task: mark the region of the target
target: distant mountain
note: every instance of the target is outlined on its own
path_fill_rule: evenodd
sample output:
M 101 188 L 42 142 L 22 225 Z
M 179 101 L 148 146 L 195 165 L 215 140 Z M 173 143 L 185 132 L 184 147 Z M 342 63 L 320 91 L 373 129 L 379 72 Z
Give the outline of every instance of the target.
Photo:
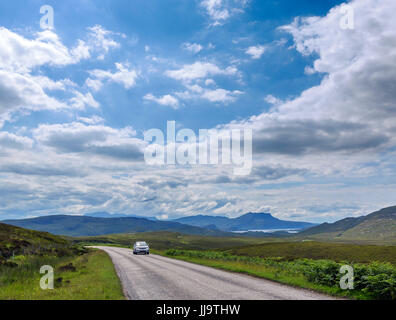
M 315 238 L 323 238 L 341 240 L 372 240 L 381 241 L 396 240 L 396 206 L 392 206 L 372 213 L 368 215 L 355 218 L 346 218 L 333 223 L 324 223 L 306 230 L 300 233 L 299 236 L 311 236 Z
M 145 217 L 137 215 L 118 214 L 111 214 L 107 212 L 96 212 L 92 213 L 88 213 L 83 216 L 86 216 L 98 218 L 123 218 L 128 217 L 143 218 L 154 221 L 158 221 L 156 217 Z
M 248 213 L 236 218 L 229 218 L 222 216 L 212 216 L 200 215 L 180 218 L 173 221 L 194 226 L 202 227 L 210 229 L 216 228 L 225 231 L 236 231 L 259 230 L 293 229 L 297 229 L 299 230 L 308 228 L 313 226 L 316 224 L 305 222 L 285 221 L 274 217 L 269 213 Z
M 120 233 L 144 232 L 153 231 L 169 231 L 178 232 L 186 234 L 224 236 L 230 235 L 229 233 L 192 226 L 174 222 L 158 221 L 154 221 L 142 218 L 127 217 L 115 218 L 99 218 L 84 216 L 55 215 L 57 216 L 47 216 L 35 218 L 18 220 L 7 220 L 2 222 L 7 224 L 34 230 L 49 232 L 56 235 L 77 236 L 91 236 Z

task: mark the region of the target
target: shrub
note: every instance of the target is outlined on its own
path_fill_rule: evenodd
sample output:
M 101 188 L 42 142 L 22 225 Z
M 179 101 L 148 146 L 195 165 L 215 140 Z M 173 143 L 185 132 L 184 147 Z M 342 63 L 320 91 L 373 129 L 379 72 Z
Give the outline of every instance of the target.
M 280 272 L 298 275 L 302 275 L 310 282 L 317 284 L 335 288 L 339 288 L 339 282 L 343 274 L 339 273 L 342 265 L 347 264 L 352 265 L 348 262 L 340 263 L 330 260 L 297 259 L 292 261 L 286 261 L 281 258 L 265 258 L 233 255 L 229 253 L 220 251 L 206 251 L 184 250 L 171 249 L 164 253 L 169 256 L 181 256 L 193 258 L 228 261 L 236 261 L 248 264 L 260 265 L 274 268 L 277 275 Z M 396 300 L 396 268 L 388 263 L 373 262 L 369 264 L 353 264 L 354 270 L 354 290 L 360 291 L 369 297 L 376 299 L 391 300 Z

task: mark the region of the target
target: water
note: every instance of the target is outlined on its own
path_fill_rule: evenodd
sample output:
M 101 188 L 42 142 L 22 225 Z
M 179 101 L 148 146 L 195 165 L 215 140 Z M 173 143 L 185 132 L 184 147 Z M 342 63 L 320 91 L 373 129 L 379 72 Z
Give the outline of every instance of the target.
M 257 230 L 253 230 L 237 231 L 233 231 L 231 232 L 238 233 L 256 232 L 271 233 L 277 232 L 281 231 L 284 231 L 292 234 L 297 233 L 301 231 L 300 229 L 259 229 Z

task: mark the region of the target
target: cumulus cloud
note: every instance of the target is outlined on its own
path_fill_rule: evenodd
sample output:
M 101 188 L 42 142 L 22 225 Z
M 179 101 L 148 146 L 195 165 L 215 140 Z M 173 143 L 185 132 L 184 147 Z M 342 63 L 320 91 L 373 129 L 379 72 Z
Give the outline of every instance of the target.
M 97 69 L 89 72 L 91 77 L 86 80 L 86 85 L 95 91 L 98 91 L 102 86 L 104 81 L 108 81 L 116 83 L 123 85 L 125 89 L 130 89 L 136 85 L 136 81 L 139 76 L 139 72 L 135 70 L 130 67 L 129 63 L 115 63 L 116 71 L 114 72 L 103 70 Z
M 243 92 L 236 90 L 231 91 L 223 88 L 215 88 L 210 89 L 201 87 L 198 81 L 209 76 L 234 76 L 238 74 L 238 70 L 235 66 L 230 66 L 224 69 L 220 68 L 215 64 L 207 62 L 202 62 L 198 61 L 193 64 L 185 65 L 181 68 L 176 70 L 169 70 L 165 72 L 165 75 L 176 80 L 180 80 L 185 86 L 187 90 L 182 92 L 176 92 L 175 95 L 181 99 L 204 99 L 211 102 L 218 102 L 229 103 L 235 101 Z M 205 84 L 210 86 L 216 84 L 213 79 L 206 79 Z
M 54 31 L 48 30 L 36 33 L 32 39 L 24 37 L 4 27 L 0 27 L 0 69 L 22 73 L 23 72 L 28 72 L 34 68 L 45 65 L 58 66 L 64 66 L 76 63 L 83 59 L 87 59 L 91 57 L 91 52 L 97 51 L 102 56 L 108 53 L 110 49 L 120 47 L 119 43 L 110 37 L 113 33 L 98 25 L 89 28 L 88 40 L 86 41 L 79 39 L 77 46 L 70 49 L 65 46 L 61 41 L 59 37 Z
M 276 96 L 271 95 L 267 95 L 264 99 L 266 102 L 272 105 L 278 105 L 282 103 L 283 101 L 281 99 L 274 97 Z
M 50 125 L 41 125 L 33 131 L 33 135 L 38 142 L 43 145 L 51 148 L 61 153 L 79 153 L 103 156 L 121 160 L 138 161 L 142 161 L 143 157 L 144 147 L 147 145 L 141 140 L 134 138 L 136 132 L 130 128 L 116 129 L 102 125 L 89 125 L 78 122 Z
M 108 30 L 99 25 L 96 25 L 87 29 L 91 32 L 90 33 L 88 42 L 88 46 L 84 46 L 84 43 L 79 43 L 80 48 L 81 46 L 80 52 L 87 51 L 83 47 L 87 47 L 91 50 L 95 50 L 99 52 L 98 59 L 103 60 L 105 56 L 109 51 L 111 49 L 119 48 L 121 45 L 112 38 L 113 35 L 119 35 L 124 38 L 126 35 L 116 33 Z
M 59 101 L 56 99 L 49 96 L 45 93 L 44 88 L 55 84 L 48 79 L 45 84 L 42 78 L 37 78 L 33 77 L 28 74 L 21 74 L 10 71 L 0 70 L 0 113 L 3 113 L 21 108 L 33 110 L 48 109 L 52 110 L 69 108 L 67 104 Z
M 173 108 L 176 109 L 179 107 L 179 103 L 178 99 L 171 95 L 165 95 L 161 97 L 156 97 L 152 94 L 148 94 L 144 96 L 144 100 L 151 101 L 152 101 L 159 104 L 164 106 L 168 106 Z
M 193 53 L 196 54 L 202 50 L 203 49 L 202 45 L 195 43 L 191 43 L 187 42 L 182 45 L 182 48 L 185 50 Z
M 260 59 L 261 57 L 265 52 L 267 48 L 265 46 L 261 45 L 256 45 L 258 46 L 252 46 L 250 47 L 246 50 L 246 54 L 250 55 L 252 58 L 253 59 Z
M 243 94 L 243 92 L 236 90 L 232 91 L 220 88 L 212 89 L 204 88 L 196 84 L 192 85 L 186 85 L 187 90 L 182 92 L 176 92 L 176 94 L 179 98 L 188 100 L 189 99 L 204 99 L 211 102 L 219 102 L 226 103 L 234 102 L 239 96 Z
M 106 53 L 111 49 L 120 46 L 109 37 L 112 33 L 97 25 L 89 29 L 88 41 L 78 40 L 77 46 L 70 48 L 66 47 L 54 31 L 48 30 L 36 33 L 30 39 L 0 26 L 0 113 L 4 114 L 20 110 L 26 110 L 31 111 L 48 109 L 53 110 L 76 108 L 81 109 L 87 106 L 97 107 L 98 103 L 88 94 L 83 94 L 75 89 L 76 85 L 71 79 L 53 80 L 43 75 L 34 75 L 41 66 L 63 67 L 77 63 L 81 60 L 90 58 L 92 52 L 98 52 L 102 55 Z M 73 95 L 61 100 L 51 96 L 46 92 L 55 90 L 68 91 Z
M 236 0 L 232 1 L 228 0 L 201 0 L 201 6 L 205 9 L 206 13 L 212 21 L 212 25 L 216 26 L 222 24 L 233 15 L 237 13 L 241 13 L 246 6 L 249 0 Z
M 18 163 L 0 164 L 0 172 L 5 173 L 14 174 L 22 176 L 41 176 L 46 177 L 55 176 L 77 177 L 81 177 L 86 175 L 84 171 L 80 168 L 75 167 L 71 166 L 68 168 L 64 166 L 60 168 L 61 167 L 52 166 L 49 164 L 44 165 L 40 165 L 35 163 L 23 162 L 25 163 Z
M 55 66 L 64 66 L 75 62 L 78 60 L 71 55 L 67 47 L 62 44 L 58 36 L 52 31 L 47 30 L 42 32 L 37 33 L 35 39 L 28 39 L 3 27 L 0 27 L 0 68 L 4 70 L 19 72 L 27 72 L 35 67 L 47 64 Z
M 239 125 L 254 127 L 254 147 L 256 152 L 301 155 L 308 155 L 315 152 L 328 153 L 353 152 L 354 154 L 365 151 L 382 150 L 395 144 L 394 133 L 394 125 L 396 118 L 396 92 L 395 88 L 396 70 L 396 46 L 395 22 L 390 13 L 396 8 L 396 4 L 389 1 L 380 3 L 369 0 L 349 2 L 355 11 L 355 15 L 361 17 L 355 23 L 355 30 L 345 30 L 341 28 L 339 22 L 342 17 L 340 6 L 335 7 L 324 17 L 297 18 L 292 24 L 280 28 L 293 36 L 296 50 L 304 55 L 317 54 L 312 69 L 324 75 L 322 82 L 318 85 L 306 90 L 297 98 L 281 103 L 268 96 L 267 102 L 277 102 L 270 111 L 253 117 Z
M 225 69 L 220 68 L 216 65 L 212 63 L 206 62 L 201 62 L 199 61 L 189 65 L 184 65 L 181 69 L 175 70 L 169 70 L 165 72 L 165 75 L 171 78 L 178 80 L 190 81 L 193 80 L 203 78 L 210 76 L 221 75 L 225 75 L 229 76 L 232 75 L 236 75 L 238 71 L 236 67 L 232 66 L 228 67 Z
M 244 93 L 238 90 L 231 91 L 223 89 L 219 88 L 221 89 L 209 90 L 204 90 L 202 93 L 201 98 L 206 99 L 211 102 L 222 102 L 226 103 L 233 102 L 236 100 L 239 95 L 240 95 Z
M 0 131 L 0 150 L 11 149 L 28 149 L 32 147 L 34 142 L 31 138 L 15 135 L 15 134 L 3 131 Z

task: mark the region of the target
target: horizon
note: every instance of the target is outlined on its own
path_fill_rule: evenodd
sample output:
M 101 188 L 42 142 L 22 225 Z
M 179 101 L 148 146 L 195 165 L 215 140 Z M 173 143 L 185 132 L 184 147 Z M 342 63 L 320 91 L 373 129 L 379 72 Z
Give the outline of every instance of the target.
M 100 2 L 71 0 L 65 3 L 56 0 L 0 2 L 0 221 L 52 215 L 84 215 L 90 212 L 111 212 L 157 218 L 164 221 L 199 215 L 238 217 L 247 213 L 269 213 L 280 220 L 330 223 L 349 217 L 358 217 L 394 205 L 396 167 L 394 161 L 396 146 L 396 93 L 394 82 L 396 78 L 395 50 L 390 40 L 396 31 L 396 23 L 390 14 L 396 10 L 396 2 L 368 0 L 279 1 L 237 0 L 152 1 L 104 0 Z
M 19 220 L 41 218 L 45 217 L 58 216 L 85 217 L 88 217 L 96 219 L 122 218 L 129 218 L 148 219 L 153 218 L 158 221 L 171 222 L 177 222 L 181 223 L 183 222 L 175 221 L 183 218 L 196 217 L 222 217 L 230 219 L 236 219 L 249 214 L 258 215 L 269 215 L 277 219 L 285 221 L 285 219 L 280 219 L 275 216 L 269 212 L 248 212 L 235 217 L 228 217 L 224 215 L 220 215 L 200 214 L 185 216 L 178 217 L 171 219 L 162 219 L 158 217 L 142 216 L 137 214 L 127 213 L 119 214 L 121 213 L 97 212 L 89 212 L 91 213 L 77 214 L 51 214 L 39 216 L 32 216 L 23 218 L 15 219 L 6 219 L 0 220 L 1 222 L 9 220 Z M 304 220 L 287 220 L 294 222 L 301 222 L 310 223 L 314 225 L 318 225 L 324 223 L 333 223 L 348 218 L 354 218 L 363 217 L 386 208 L 381 208 L 373 212 L 367 213 L 357 217 L 345 217 L 341 219 L 334 221 L 325 221 L 318 223 L 313 222 Z M 90 216 L 96 214 L 104 214 L 112 216 L 122 215 L 124 216 L 112 217 L 98 217 Z

